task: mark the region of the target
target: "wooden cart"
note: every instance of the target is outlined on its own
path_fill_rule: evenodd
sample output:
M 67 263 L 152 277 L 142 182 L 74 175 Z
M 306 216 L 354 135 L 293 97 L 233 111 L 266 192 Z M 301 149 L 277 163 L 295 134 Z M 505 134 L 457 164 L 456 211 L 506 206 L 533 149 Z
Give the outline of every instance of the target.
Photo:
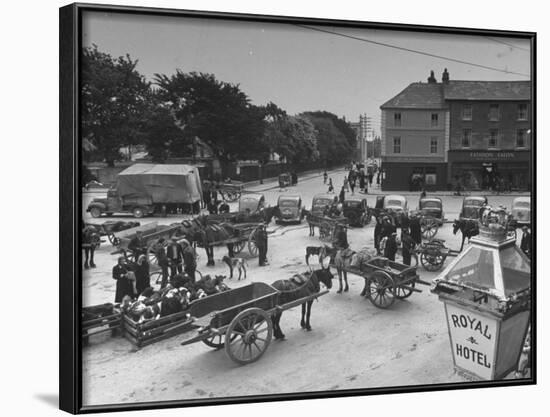
M 309 225 L 315 227 L 315 226 L 319 228 L 319 237 L 321 241 L 326 242 L 332 242 L 334 238 L 334 234 L 337 225 L 348 225 L 348 220 L 345 216 L 338 217 L 318 216 L 310 214 L 307 219 Z
M 416 250 L 417 255 L 420 255 L 420 262 L 427 271 L 434 272 L 440 270 L 444 264 L 447 257 L 452 256 L 457 256 L 460 252 L 447 248 L 444 243 L 444 240 L 438 239 L 433 239 L 427 242 L 423 242 Z
M 232 182 L 230 183 L 224 183 L 220 184 L 218 190 L 221 196 L 225 201 L 232 202 L 238 201 L 243 192 L 244 186 L 243 182 Z
M 382 309 L 386 309 L 392 306 L 396 299 L 406 299 L 414 292 L 423 292 L 416 287 L 416 284 L 430 285 L 430 283 L 421 280 L 417 273 L 416 268 L 381 257 L 376 257 L 362 264 L 361 268 L 355 267 L 346 267 L 345 271 L 365 278 L 365 288 L 366 292 L 365 296 L 371 301 L 374 306 Z
M 84 346 L 88 344 L 90 336 L 110 331 L 112 336 L 116 335 L 121 324 L 121 312 L 117 305 L 110 303 L 105 303 L 105 304 L 83 307 L 81 312 L 82 320 L 81 331 L 82 341 Z
M 115 234 L 116 238 L 116 244 L 117 250 L 113 253 L 123 253 L 127 254 L 132 252 L 128 247 L 132 239 L 136 236 L 138 231 L 142 231 L 142 236 L 145 246 L 143 250 L 147 252 L 149 263 L 156 263 L 156 258 L 152 260 L 151 256 L 154 256 L 154 252 L 149 249 L 158 242 L 161 237 L 167 240 L 176 234 L 180 227 L 179 225 L 160 225 L 156 222 L 152 222 L 141 226 L 125 230 Z
M 233 237 L 224 240 L 213 242 L 209 245 L 214 246 L 224 246 L 228 244 L 233 244 L 233 250 L 234 254 L 239 254 L 247 245 L 249 254 L 254 257 L 258 256 L 257 238 L 257 234 L 262 223 L 253 222 L 255 223 L 237 223 L 232 225 L 234 229 L 235 233 Z
M 198 300 L 190 308 L 191 319 L 194 329 L 186 334 L 181 344 L 185 345 L 201 341 L 211 348 L 218 349 L 224 348 L 228 357 L 236 363 L 243 365 L 256 361 L 265 353 L 271 341 L 273 330 L 271 317 L 274 313 L 286 310 L 328 293 L 324 291 L 279 306 L 279 291 L 266 283 L 253 283 L 248 285 Z

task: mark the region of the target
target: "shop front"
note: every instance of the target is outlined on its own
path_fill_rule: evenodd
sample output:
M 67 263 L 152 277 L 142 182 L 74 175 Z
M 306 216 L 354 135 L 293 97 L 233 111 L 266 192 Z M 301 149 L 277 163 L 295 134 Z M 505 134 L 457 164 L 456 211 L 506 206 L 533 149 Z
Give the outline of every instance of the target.
M 393 161 L 383 160 L 381 169 L 382 175 L 382 191 L 420 191 L 424 189 L 427 191 L 439 191 L 447 189 L 447 163 L 422 162 L 420 161 L 415 162 Z
M 459 184 L 464 190 L 478 190 L 529 191 L 531 187 L 531 151 L 448 151 L 448 177 L 454 189 Z

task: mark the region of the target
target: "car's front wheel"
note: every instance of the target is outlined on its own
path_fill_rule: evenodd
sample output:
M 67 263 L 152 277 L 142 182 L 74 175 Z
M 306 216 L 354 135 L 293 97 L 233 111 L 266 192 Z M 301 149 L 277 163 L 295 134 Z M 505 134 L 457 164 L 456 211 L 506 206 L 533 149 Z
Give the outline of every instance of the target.
M 98 218 L 100 217 L 102 212 L 100 208 L 96 207 L 94 207 L 90 209 L 90 213 L 93 218 Z

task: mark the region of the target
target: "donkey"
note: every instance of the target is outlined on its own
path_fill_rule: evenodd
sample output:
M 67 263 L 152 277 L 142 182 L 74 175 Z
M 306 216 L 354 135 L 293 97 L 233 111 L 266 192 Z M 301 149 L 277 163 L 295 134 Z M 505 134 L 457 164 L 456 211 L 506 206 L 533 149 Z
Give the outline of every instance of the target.
M 272 283 L 272 286 L 277 289 L 280 293 L 279 299 L 281 304 L 289 303 L 295 300 L 315 294 L 319 292 L 321 282 L 325 285 L 327 289 L 331 289 L 333 276 L 329 269 L 321 269 L 296 275 L 289 280 L 279 280 Z M 302 308 L 300 326 L 307 331 L 313 330 L 310 324 L 311 311 L 313 299 L 302 304 Z M 285 337 L 280 327 L 280 320 L 282 315 L 282 311 L 278 311 L 271 316 L 274 330 L 274 337 L 277 339 L 284 339 Z
M 330 256 L 330 249 L 328 246 L 324 245 L 322 246 L 308 246 L 306 247 L 306 251 L 305 260 L 307 265 L 309 266 L 309 258 L 314 255 L 318 256 L 319 260 L 319 264 L 323 265 L 323 261 L 329 254 Z
M 478 222 L 474 220 L 464 219 L 456 219 L 453 224 L 453 233 L 455 236 L 460 229 L 462 236 L 462 240 L 460 250 L 461 252 L 463 249 L 464 243 L 467 237 L 469 243 L 471 237 L 475 236 L 479 234 L 479 226 Z

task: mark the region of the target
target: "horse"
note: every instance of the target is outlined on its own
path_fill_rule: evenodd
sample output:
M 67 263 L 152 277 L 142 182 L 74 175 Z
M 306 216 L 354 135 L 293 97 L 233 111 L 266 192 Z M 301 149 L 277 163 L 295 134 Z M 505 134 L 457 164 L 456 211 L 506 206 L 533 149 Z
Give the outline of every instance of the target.
M 95 250 L 100 246 L 101 240 L 99 230 L 94 225 L 89 225 L 84 228 L 82 235 L 81 245 L 84 250 L 85 256 L 84 268 L 87 269 L 90 267 L 95 268 L 96 266 L 94 262 L 94 254 Z
M 279 300 L 281 304 L 289 303 L 295 300 L 315 294 L 320 291 L 320 281 L 329 289 L 332 288 L 332 280 L 333 276 L 329 269 L 321 269 L 296 275 L 288 280 L 279 280 L 272 283 L 271 285 L 280 292 Z M 300 326 L 307 331 L 313 330 L 310 324 L 311 311 L 313 299 L 302 304 L 302 308 Z M 280 320 L 282 315 L 282 311 L 278 311 L 271 316 L 273 326 L 275 339 L 284 339 L 285 337 L 280 327 Z
M 376 256 L 375 251 L 367 248 L 363 248 L 358 253 L 349 248 L 346 249 L 338 249 L 340 250 L 332 249 L 335 253 L 333 256 L 335 266 L 337 270 L 339 281 L 339 289 L 337 293 L 345 292 L 349 291 L 349 287 L 347 277 L 347 269 L 350 267 L 362 270 L 364 264 L 366 263 Z M 345 282 L 345 289 L 342 288 L 342 277 Z
M 314 236 L 315 226 L 311 221 L 311 212 L 308 210 L 304 208 L 302 208 L 301 217 L 306 219 L 307 223 L 308 221 L 309 231 L 309 236 Z
M 453 234 L 456 235 L 459 230 L 462 234 L 462 241 L 460 251 L 462 251 L 466 238 L 468 238 L 468 244 L 471 237 L 475 236 L 479 234 L 479 226 L 478 222 L 474 220 L 464 219 L 456 219 L 453 224 Z
M 200 245 L 205 249 L 207 256 L 207 266 L 214 266 L 214 251 L 212 243 L 227 240 L 235 236 L 235 229 L 230 223 L 209 224 L 208 217 L 203 215 L 195 217 L 192 221 L 195 226 L 193 229 L 194 233 L 192 238 L 188 238 L 188 240 Z M 234 257 L 232 242 L 227 244 L 229 258 L 230 257 Z M 201 225 L 197 229 L 196 225 Z

